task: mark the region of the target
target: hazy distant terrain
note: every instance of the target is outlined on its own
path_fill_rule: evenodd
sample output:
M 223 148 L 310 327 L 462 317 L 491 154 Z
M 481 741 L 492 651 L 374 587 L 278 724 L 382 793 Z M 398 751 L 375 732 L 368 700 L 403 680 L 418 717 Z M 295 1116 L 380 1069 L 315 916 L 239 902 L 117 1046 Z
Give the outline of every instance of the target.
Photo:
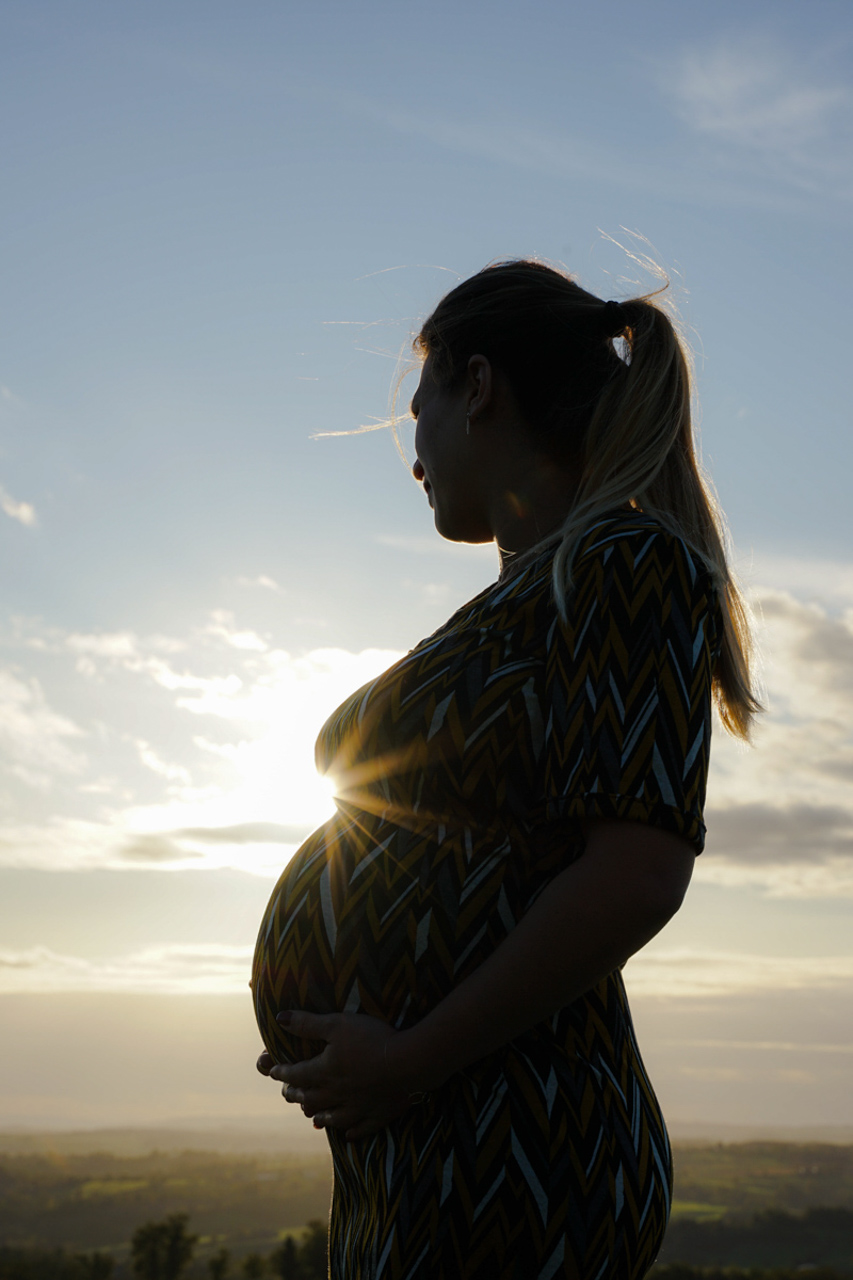
M 285 1232 L 300 1229 L 312 1220 L 328 1218 L 331 1177 L 329 1157 L 279 1155 L 240 1156 L 207 1150 L 161 1151 L 129 1155 L 104 1151 L 70 1155 L 57 1150 L 37 1154 L 0 1155 L 0 1245 L 17 1248 L 62 1248 L 72 1251 L 107 1250 L 120 1260 L 126 1259 L 130 1238 L 140 1225 L 179 1213 L 189 1214 L 191 1230 L 200 1237 L 200 1256 L 226 1245 L 237 1256 L 252 1251 L 268 1252 Z
M 281 1135 L 235 1130 L 111 1130 L 86 1134 L 0 1134 L 0 1246 L 31 1249 L 108 1250 L 122 1265 L 132 1233 L 143 1223 L 187 1212 L 191 1230 L 199 1236 L 197 1264 L 225 1245 L 236 1259 L 253 1250 L 268 1254 L 282 1234 L 328 1216 L 331 1175 L 329 1155 L 281 1151 Z M 758 1142 L 731 1144 L 693 1142 L 675 1146 L 676 1181 L 674 1211 L 661 1261 L 776 1266 L 828 1263 L 853 1275 L 853 1144 Z

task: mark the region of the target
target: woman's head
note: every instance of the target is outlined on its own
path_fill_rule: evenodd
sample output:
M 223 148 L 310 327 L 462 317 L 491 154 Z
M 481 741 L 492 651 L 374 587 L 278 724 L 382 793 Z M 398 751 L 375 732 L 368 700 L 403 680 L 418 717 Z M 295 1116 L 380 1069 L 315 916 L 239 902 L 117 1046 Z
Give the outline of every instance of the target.
M 677 437 L 692 450 L 690 422 L 690 381 L 688 361 L 667 314 L 646 298 L 619 303 L 606 302 L 583 289 L 568 276 L 539 262 L 522 260 L 491 265 L 448 293 L 424 324 L 414 344 L 419 354 L 428 357 L 437 383 L 450 389 L 464 379 L 470 357 L 482 354 L 508 379 L 534 446 L 557 461 L 570 463 L 583 474 L 581 489 L 608 490 L 608 501 L 634 500 L 664 462 Z M 647 421 L 638 422 L 638 411 L 648 409 Z M 623 339 L 617 352 L 615 338 Z
M 490 266 L 449 292 L 424 324 L 414 345 L 422 356 L 430 356 L 433 375 L 439 384 L 451 389 L 464 379 L 470 357 L 483 355 L 507 378 L 534 444 L 558 459 L 576 459 L 593 409 L 604 387 L 624 368 L 611 340 L 626 328 L 628 318 L 616 304 L 609 307 L 561 273 L 534 261 L 515 261 Z
M 584 529 L 602 512 L 628 503 L 654 514 L 702 556 L 713 575 L 721 599 L 725 634 L 717 678 L 717 699 L 725 724 L 742 737 L 757 706 L 748 682 L 749 634 L 742 600 L 728 570 L 721 515 L 696 459 L 691 422 L 690 360 L 668 315 L 650 296 L 614 303 L 598 299 L 563 273 L 536 261 L 518 260 L 491 265 L 447 293 L 426 321 L 414 343 L 417 354 L 428 359 L 432 378 L 444 392 L 464 384 L 472 357 L 484 357 L 509 384 L 532 448 L 562 466 L 572 475 L 572 504 L 564 524 L 544 541 L 560 539 L 554 567 L 555 595 L 562 611 L 571 585 L 571 560 Z

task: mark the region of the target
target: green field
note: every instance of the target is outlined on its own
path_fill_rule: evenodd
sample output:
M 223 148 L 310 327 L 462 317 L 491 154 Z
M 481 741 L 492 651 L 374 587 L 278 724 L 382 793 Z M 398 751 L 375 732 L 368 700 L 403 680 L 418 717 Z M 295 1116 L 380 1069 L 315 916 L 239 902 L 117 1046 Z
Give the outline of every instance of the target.
M 114 1275 L 126 1274 L 130 1238 L 139 1226 L 178 1213 L 188 1213 L 190 1230 L 199 1237 L 194 1271 L 205 1275 L 207 1259 L 222 1246 L 230 1249 L 235 1266 L 248 1252 L 267 1254 L 285 1234 L 299 1232 L 310 1220 L 327 1219 L 330 1189 L 329 1158 L 276 1153 L 240 1154 L 202 1150 L 141 1150 L 138 1144 L 119 1144 L 132 1154 L 81 1151 L 79 1142 L 40 1140 L 35 1151 L 9 1141 L 0 1155 L 0 1244 L 5 1248 L 108 1252 L 119 1265 Z M 853 1274 L 853 1145 L 759 1143 L 687 1144 L 676 1147 L 675 1208 L 660 1263 L 781 1267 L 832 1265 L 839 1274 Z

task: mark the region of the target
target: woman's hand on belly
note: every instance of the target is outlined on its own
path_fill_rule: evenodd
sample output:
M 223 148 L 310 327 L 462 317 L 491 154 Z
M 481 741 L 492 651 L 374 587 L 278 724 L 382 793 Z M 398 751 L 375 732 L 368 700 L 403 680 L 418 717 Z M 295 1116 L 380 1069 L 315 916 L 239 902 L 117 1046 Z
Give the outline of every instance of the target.
M 313 1117 L 315 1127 L 343 1129 L 347 1141 L 367 1136 L 384 1128 L 408 1109 L 413 1100 L 402 1083 L 392 1078 L 388 1063 L 388 1043 L 399 1034 L 382 1020 L 361 1014 L 341 1014 L 319 1015 L 301 1011 L 287 1011 L 276 1019 L 289 1034 L 326 1042 L 326 1048 L 318 1056 L 292 1065 L 276 1064 L 267 1052 L 258 1059 L 258 1071 L 283 1084 L 282 1093 L 287 1101 L 301 1105 L 306 1116 Z

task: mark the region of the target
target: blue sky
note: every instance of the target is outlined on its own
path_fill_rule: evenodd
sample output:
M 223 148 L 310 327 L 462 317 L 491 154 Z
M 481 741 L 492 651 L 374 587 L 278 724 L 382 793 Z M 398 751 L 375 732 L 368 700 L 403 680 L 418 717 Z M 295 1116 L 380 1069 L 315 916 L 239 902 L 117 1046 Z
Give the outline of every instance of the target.
M 311 739 L 336 700 L 430 631 L 496 573 L 491 550 L 444 545 L 387 432 L 332 436 L 387 417 L 389 391 L 412 333 L 443 291 L 493 258 L 534 254 L 566 266 L 603 297 L 649 289 L 644 254 L 662 264 L 696 356 L 703 450 L 731 523 L 737 562 L 759 613 L 769 714 L 748 755 L 716 736 L 707 843 L 687 907 L 634 968 L 635 1009 L 666 1105 L 678 1119 L 853 1124 L 842 1011 L 851 1002 L 853 878 L 853 527 L 846 505 L 853 454 L 848 372 L 853 107 L 850 6 L 839 4 L 462 4 L 98 4 L 0 4 L 0 165 L 3 173 L 0 373 L 0 1015 L 20 1030 L 22 1001 L 88 1002 L 75 1031 L 84 1046 L 115 993 L 160 1004 L 163 1044 L 174 1044 L 175 1000 L 220 999 L 251 1062 L 253 1033 L 241 1000 L 246 955 L 275 871 L 326 809 L 329 797 L 311 773 Z M 32 1019 L 0 1087 L 0 1123 L 109 1123 L 131 1114 L 75 1067 L 62 1102 L 28 1077 L 39 1039 Z M 136 1119 L 242 1110 L 239 1076 L 205 1094 L 188 1091 L 180 1069 L 157 1076 Z M 270 1106 L 247 1081 L 247 1110 Z

